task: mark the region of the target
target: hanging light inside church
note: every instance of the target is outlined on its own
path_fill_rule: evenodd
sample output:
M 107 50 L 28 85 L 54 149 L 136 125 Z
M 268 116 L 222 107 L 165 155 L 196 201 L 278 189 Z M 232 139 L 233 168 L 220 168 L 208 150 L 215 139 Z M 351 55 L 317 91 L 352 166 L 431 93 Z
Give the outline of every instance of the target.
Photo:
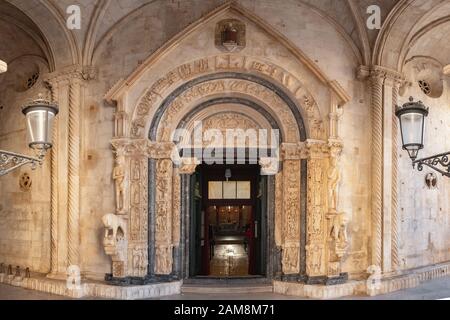
M 43 98 L 40 94 L 38 98 L 23 106 L 22 111 L 26 118 L 26 122 L 28 131 L 28 139 L 29 147 L 35 150 L 39 157 L 43 157 L 47 150 L 52 147 L 52 136 L 54 120 L 59 110 L 57 105 Z
M 397 106 L 395 114 L 399 118 L 401 133 L 403 149 L 407 151 L 410 157 L 413 161 L 417 158 L 419 150 L 423 149 L 424 145 L 424 133 L 425 119 L 428 115 L 428 108 L 420 101 L 414 102 L 412 97 L 410 97 L 408 102 L 404 104 L 401 107 Z

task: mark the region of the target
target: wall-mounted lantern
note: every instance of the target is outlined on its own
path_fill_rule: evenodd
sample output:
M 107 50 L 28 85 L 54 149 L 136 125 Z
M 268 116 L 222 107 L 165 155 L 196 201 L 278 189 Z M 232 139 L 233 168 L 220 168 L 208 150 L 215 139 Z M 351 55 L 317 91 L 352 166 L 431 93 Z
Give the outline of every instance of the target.
M 424 148 L 424 141 L 425 119 L 428 115 L 429 109 L 420 101 L 414 102 L 413 97 L 409 97 L 409 102 L 400 107 L 396 106 L 396 116 L 399 118 L 403 149 L 407 151 L 412 161 L 413 168 L 417 167 L 418 171 L 422 171 L 424 165 L 433 169 L 445 176 L 450 177 L 450 151 L 425 158 L 417 159 L 419 151 Z M 443 169 L 439 167 L 444 167 Z
M 38 98 L 23 106 L 22 111 L 26 119 L 28 133 L 29 147 L 35 151 L 37 157 L 32 157 L 2 150 L 0 150 L 0 177 L 26 164 L 30 164 L 34 170 L 39 165 L 41 165 L 46 153 L 52 146 L 52 135 L 54 119 L 58 113 L 58 106 L 39 95 Z

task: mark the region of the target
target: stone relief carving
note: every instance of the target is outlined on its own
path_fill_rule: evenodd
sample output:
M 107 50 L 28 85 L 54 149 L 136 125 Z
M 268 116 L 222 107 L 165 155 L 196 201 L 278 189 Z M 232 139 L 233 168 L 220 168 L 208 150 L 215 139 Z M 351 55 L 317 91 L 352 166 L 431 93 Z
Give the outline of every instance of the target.
M 188 107 L 195 101 L 210 95 L 225 93 L 228 95 L 232 92 L 238 94 L 248 95 L 255 99 L 260 100 L 265 104 L 275 110 L 280 121 L 286 128 L 287 134 L 286 140 L 293 142 L 299 141 L 299 135 L 295 118 L 292 112 L 282 99 L 275 93 L 271 90 L 261 85 L 245 80 L 226 79 L 224 80 L 213 80 L 199 84 L 187 90 L 175 99 L 167 109 L 161 121 L 158 137 L 158 141 L 172 141 L 171 133 L 175 130 L 174 126 L 173 119 L 180 118 L 181 114 L 185 114 Z M 259 126 L 251 119 L 242 115 L 236 114 L 223 114 L 223 113 L 206 120 L 203 126 L 204 130 L 212 128 L 223 131 L 230 128 L 237 128 L 233 125 L 239 124 L 240 129 L 259 128 Z
M 157 245 L 156 248 L 156 258 L 155 273 L 159 275 L 167 275 L 171 273 L 172 271 L 172 263 L 173 265 L 172 256 L 172 245 Z
M 133 276 L 144 277 L 147 273 L 148 255 L 147 246 L 143 246 L 137 245 L 133 247 L 132 252 L 132 263 L 131 261 L 132 268 L 132 272 Z
M 167 94 L 180 83 L 199 75 L 213 72 L 228 71 L 249 72 L 263 75 L 282 85 L 306 110 L 309 135 L 312 139 L 323 139 L 326 135 L 324 125 L 316 102 L 300 81 L 288 72 L 272 64 L 249 57 L 226 55 L 220 55 L 195 61 L 175 68 L 153 84 L 140 101 L 130 120 L 130 131 L 132 139 L 125 139 L 121 142 L 116 141 L 121 147 L 126 159 L 124 195 L 125 210 L 130 204 L 130 242 L 128 249 L 130 271 L 126 270 L 127 264 L 113 264 L 113 269 L 119 270 L 123 266 L 123 274 L 142 274 L 146 268 L 141 261 L 147 260 L 142 230 L 137 227 L 145 223 L 147 214 L 144 207 L 147 181 L 145 163 L 148 157 L 156 159 L 156 214 L 155 218 L 156 228 L 155 247 L 156 253 L 155 270 L 156 274 L 170 274 L 172 270 L 172 250 L 179 242 L 179 174 L 193 174 L 197 165 L 196 161 L 182 159 L 178 169 L 174 170 L 170 158 L 174 150 L 174 144 L 170 142 L 170 133 L 174 120 L 180 118 L 195 102 L 209 95 L 228 93 L 243 94 L 262 101 L 272 109 L 286 128 L 285 142 L 292 142 L 283 152 L 283 173 L 272 170 L 273 159 L 262 159 L 263 170 L 276 175 L 275 214 L 275 244 L 282 246 L 282 260 L 283 272 L 287 274 L 299 273 L 300 257 L 300 159 L 308 158 L 307 257 L 307 273 L 311 276 L 326 275 L 328 270 L 339 270 L 340 266 L 334 257 L 327 260 L 328 244 L 330 240 L 341 243 L 347 242 L 345 215 L 330 220 L 328 206 L 338 208 L 338 193 L 337 186 L 339 179 L 335 174 L 333 163 L 327 161 L 332 150 L 322 140 L 313 140 L 300 146 L 295 117 L 282 99 L 271 90 L 259 84 L 244 80 L 232 79 L 211 80 L 194 86 L 184 92 L 169 105 L 161 120 L 161 129 L 158 133 L 158 140 L 163 142 L 151 142 L 146 139 L 139 139 L 146 133 L 142 130 L 148 122 L 148 115 L 157 108 Z M 256 127 L 250 118 L 240 124 L 236 116 L 216 116 L 208 119 L 206 127 L 218 126 L 223 129 L 239 126 L 248 127 Z M 333 253 L 340 252 L 336 246 Z M 329 228 L 334 224 L 339 227 Z
M 215 33 L 215 45 L 219 50 L 227 52 L 237 52 L 245 48 L 246 44 L 246 29 L 245 24 L 240 21 L 236 19 L 226 19 L 217 23 Z
M 157 161 L 156 168 L 156 216 L 155 229 L 156 263 L 155 270 L 156 274 L 170 274 L 172 271 L 172 234 L 173 212 L 172 204 L 173 170 L 173 165 L 171 159 L 162 159 Z
M 287 247 L 288 246 L 283 247 L 282 255 L 282 259 L 283 273 L 286 274 L 294 274 L 299 273 L 299 258 L 300 250 L 299 245 L 295 245 L 297 246 L 293 246 Z
M 318 106 L 311 94 L 306 90 L 304 85 L 293 75 L 287 71 L 271 63 L 242 55 L 237 56 L 226 54 L 200 59 L 175 68 L 154 83 L 141 99 L 131 119 L 130 134 L 134 138 L 142 137 L 143 129 L 148 121 L 148 116 L 152 110 L 159 106 L 164 96 L 168 94 L 168 90 L 189 78 L 213 71 L 219 72 L 225 70 L 258 73 L 265 77 L 271 78 L 274 82 L 282 85 L 298 100 L 298 104 L 303 106 L 306 103 L 305 96 L 310 110 L 308 119 L 309 127 L 314 128 L 312 138 L 323 138 L 324 132 L 323 125 Z M 188 102 L 189 93 L 182 98 Z M 273 92 L 267 89 L 268 92 Z
M 325 271 L 325 264 L 324 260 L 325 250 L 325 236 L 324 227 L 326 207 L 326 203 L 324 194 L 326 190 L 325 172 L 325 155 L 322 148 L 324 146 L 320 143 L 308 144 L 309 155 L 308 168 L 308 191 L 307 195 L 308 213 L 307 224 L 306 267 L 308 276 L 317 276 L 324 275 Z
M 183 157 L 180 162 L 179 171 L 178 169 L 179 174 L 185 174 L 189 175 L 193 174 L 196 170 L 197 166 L 201 163 L 200 162 L 197 158 L 193 157 L 188 157 L 190 158 Z
M 260 157 L 259 162 L 260 167 L 261 165 L 261 175 L 274 175 L 278 173 L 279 169 L 279 158 L 275 157 Z
M 181 180 L 178 169 L 175 169 L 173 175 L 173 202 L 172 215 L 173 213 L 172 222 L 172 244 L 177 247 L 180 243 L 180 236 L 181 202 Z

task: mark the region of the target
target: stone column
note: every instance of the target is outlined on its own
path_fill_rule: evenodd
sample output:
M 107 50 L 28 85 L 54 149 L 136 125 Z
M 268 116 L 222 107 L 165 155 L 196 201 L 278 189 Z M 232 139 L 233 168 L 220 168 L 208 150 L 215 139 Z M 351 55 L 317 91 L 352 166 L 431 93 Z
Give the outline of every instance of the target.
M 398 178 L 398 147 L 400 142 L 399 135 L 399 127 L 398 120 L 395 114 L 395 108 L 398 103 L 399 86 L 400 88 L 401 81 L 397 80 L 394 80 L 392 91 L 392 193 L 391 197 L 392 201 L 391 216 L 391 229 L 392 227 L 391 246 L 392 254 L 391 256 L 392 268 L 394 271 L 398 269 L 400 264 L 399 252 L 398 225 Z
M 57 116 L 54 121 L 54 127 L 52 137 L 53 146 L 51 150 L 51 224 L 50 228 L 51 238 L 50 246 L 51 248 L 50 253 L 51 267 L 50 271 L 50 275 L 56 275 L 58 271 L 58 207 L 59 203 L 58 198 L 58 151 L 59 129 L 59 122 Z M 58 103 L 58 82 L 54 81 L 51 85 L 51 97 L 52 101 Z
M 194 158 L 181 158 L 181 162 L 178 167 L 174 169 L 173 204 L 173 224 L 172 226 L 173 234 L 172 238 L 174 247 L 174 274 L 183 278 L 188 275 L 189 265 L 189 249 L 186 245 L 186 239 L 189 243 L 189 226 L 190 196 L 190 177 L 195 173 L 197 166 L 200 162 L 197 158 L 193 157 Z M 187 193 L 182 196 L 181 197 L 181 192 Z M 181 203 L 181 199 L 183 199 L 183 203 Z
M 372 138 L 372 220 L 372 256 L 371 263 L 381 268 L 382 264 L 382 194 L 383 171 L 382 173 L 383 157 L 383 83 L 384 81 L 383 74 L 375 70 L 371 74 L 371 100 Z
M 383 273 L 389 273 L 398 267 L 399 262 L 398 245 L 398 196 L 397 192 L 398 186 L 398 124 L 395 115 L 395 106 L 397 102 L 399 85 L 404 77 L 395 71 L 375 65 L 371 73 L 372 97 L 372 264 L 380 267 Z
M 83 101 L 82 89 L 83 75 L 82 68 L 78 65 L 73 65 L 45 76 L 45 80 L 52 89 L 52 99 L 58 102 L 60 111 L 56 119 L 53 135 L 53 145 L 51 159 L 52 178 L 51 183 L 51 223 L 50 227 L 51 233 L 50 245 L 51 251 L 51 270 L 48 276 L 52 278 L 66 278 L 67 267 L 72 265 L 79 266 L 80 262 L 79 255 L 79 247 L 80 243 L 79 226 L 80 187 L 79 180 L 80 138 L 81 140 L 80 117 Z
M 81 94 L 81 88 L 80 79 L 75 75 L 71 80 L 69 90 L 69 106 L 68 137 L 68 155 L 69 153 L 68 162 L 68 265 L 79 265 L 80 261 L 79 251 L 80 237 L 79 231 L 80 207 L 80 138 L 81 140 L 80 131 Z

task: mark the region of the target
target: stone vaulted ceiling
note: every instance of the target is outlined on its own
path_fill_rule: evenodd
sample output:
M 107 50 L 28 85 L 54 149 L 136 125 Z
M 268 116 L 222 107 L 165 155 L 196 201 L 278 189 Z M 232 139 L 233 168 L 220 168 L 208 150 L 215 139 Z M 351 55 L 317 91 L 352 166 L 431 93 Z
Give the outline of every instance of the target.
M 155 13 L 147 19 L 161 19 L 160 30 L 148 30 L 157 33 L 163 29 L 165 35 L 159 39 L 158 47 L 189 25 L 217 7 L 229 1 L 219 0 L 173 0 L 169 1 L 157 0 L 35 0 L 22 1 L 18 0 L 0 0 L 0 9 L 3 17 L 2 21 L 20 28 L 26 27 L 28 35 L 33 32 L 32 38 L 41 49 L 49 62 L 50 68 L 78 63 L 84 65 L 91 65 L 97 51 L 103 45 L 118 31 L 123 29 L 144 11 Z M 309 8 L 312 14 L 319 15 L 335 28 L 348 43 L 361 65 L 369 66 L 373 64 L 383 65 L 401 71 L 404 61 L 415 55 L 431 56 L 443 65 L 450 64 L 449 44 L 447 40 L 450 30 L 450 0 L 286 0 L 272 0 L 284 5 L 301 6 Z M 82 30 L 69 30 L 65 27 L 66 9 L 71 4 L 79 4 L 82 14 Z M 382 30 L 368 30 L 365 23 L 368 17 L 367 6 L 377 4 L 381 8 Z M 239 4 L 251 10 L 256 6 L 263 6 L 269 0 L 236 0 Z M 16 46 L 23 42 L 18 42 L 0 50 L 0 55 L 10 59 L 7 52 L 1 50 L 20 51 Z M 12 30 L 13 26 L 5 27 L 1 30 Z M 191 10 L 193 6 L 199 10 Z

